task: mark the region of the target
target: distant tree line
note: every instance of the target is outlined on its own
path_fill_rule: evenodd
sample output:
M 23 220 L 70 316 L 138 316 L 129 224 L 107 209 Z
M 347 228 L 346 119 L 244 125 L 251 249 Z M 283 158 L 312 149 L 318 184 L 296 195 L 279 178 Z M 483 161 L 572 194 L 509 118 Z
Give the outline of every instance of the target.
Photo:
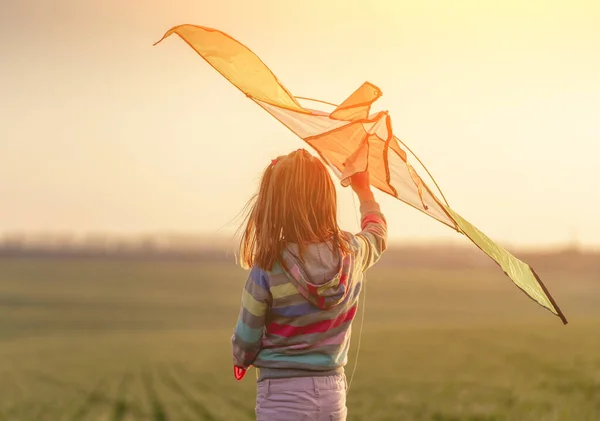
M 189 237 L 181 238 L 158 238 L 146 237 L 124 240 L 106 237 L 100 237 L 76 241 L 65 241 L 65 238 L 49 237 L 34 239 L 25 237 L 13 236 L 0 240 L 0 258 L 94 259 L 173 260 L 184 260 L 200 262 L 236 262 L 236 250 L 234 241 L 209 241 L 205 239 Z M 472 245 L 466 244 L 465 246 L 447 245 L 392 245 L 380 262 L 381 266 L 412 268 L 457 269 L 480 268 L 496 268 L 495 263 Z M 513 251 L 515 255 L 537 269 L 592 273 L 597 274 L 600 283 L 600 252 L 580 250 L 576 247 L 566 247 L 552 251 L 523 252 Z

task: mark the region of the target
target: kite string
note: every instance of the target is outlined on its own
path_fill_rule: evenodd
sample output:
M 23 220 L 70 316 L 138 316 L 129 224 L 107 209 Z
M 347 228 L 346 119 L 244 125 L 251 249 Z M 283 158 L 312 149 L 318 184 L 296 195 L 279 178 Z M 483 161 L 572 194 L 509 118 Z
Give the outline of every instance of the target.
M 354 366 L 347 386 L 346 395 L 349 393 L 355 373 L 357 369 L 358 363 L 358 359 L 360 351 L 365 317 L 366 301 L 366 282 L 367 284 L 366 271 L 363 275 L 362 283 L 364 292 L 363 293 L 363 299 L 360 324 L 359 335 L 357 344 L 357 348 Z M 356 201 L 354 193 L 352 194 L 353 202 L 357 223 L 360 230 L 360 222 L 356 205 Z
M 400 139 L 396 137 L 396 138 L 400 144 L 406 148 L 417 161 L 424 169 L 433 182 L 438 191 L 442 197 L 442 198 L 448 207 L 450 207 L 450 206 L 443 192 L 439 186 L 437 182 L 433 176 L 425 165 L 415 153 Z

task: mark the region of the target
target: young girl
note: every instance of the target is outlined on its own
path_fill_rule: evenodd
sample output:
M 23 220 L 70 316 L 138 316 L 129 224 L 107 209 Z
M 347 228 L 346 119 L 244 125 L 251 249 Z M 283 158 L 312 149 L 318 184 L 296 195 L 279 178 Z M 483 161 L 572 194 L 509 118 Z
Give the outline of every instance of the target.
M 350 341 L 351 324 L 356 314 L 364 272 L 376 262 L 386 248 L 387 235 L 386 222 L 371 191 L 368 173 L 357 174 L 351 178 L 352 187 L 360 201 L 362 231 L 356 235 L 341 231 L 337 223 L 337 204 L 334 184 L 325 166 L 308 152 L 302 149 L 273 160 L 263 175 L 258 194 L 253 199 L 242 238 L 240 253 L 243 266 L 251 270 L 242 295 L 242 307 L 232 340 L 235 378 L 241 379 L 249 366 L 256 367 L 258 377 L 256 411 L 257 421 L 346 420 L 346 378 L 344 373 Z

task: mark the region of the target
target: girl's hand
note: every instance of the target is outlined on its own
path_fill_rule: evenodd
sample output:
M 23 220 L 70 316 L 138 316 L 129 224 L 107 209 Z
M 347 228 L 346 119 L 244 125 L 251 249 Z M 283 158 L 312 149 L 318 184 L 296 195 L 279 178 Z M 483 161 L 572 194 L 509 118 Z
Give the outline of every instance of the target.
M 370 175 L 366 170 L 365 172 L 357 173 L 350 177 L 351 186 L 359 198 L 361 202 L 372 200 L 374 200 L 374 196 L 371 189 L 370 180 Z

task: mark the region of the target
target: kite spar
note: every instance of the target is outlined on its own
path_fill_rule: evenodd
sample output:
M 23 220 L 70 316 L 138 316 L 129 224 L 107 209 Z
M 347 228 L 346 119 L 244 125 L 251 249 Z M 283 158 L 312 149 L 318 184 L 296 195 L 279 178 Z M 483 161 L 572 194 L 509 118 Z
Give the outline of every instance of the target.
M 200 26 L 186 24 L 171 28 L 155 45 L 175 33 L 222 75 L 252 100 L 311 146 L 342 182 L 342 186 L 348 186 L 351 175 L 358 172 L 369 171 L 373 187 L 398 199 L 437 220 L 469 238 L 474 244 L 499 265 L 504 272 L 525 294 L 560 318 L 565 325 L 567 320 L 538 276 L 532 268 L 501 247 L 454 211 L 445 200 L 439 200 L 417 173 L 408 160 L 407 154 L 401 147 L 402 142 L 393 134 L 391 119 L 386 111 L 371 113 L 371 106 L 381 95 L 380 89 L 367 81 L 331 112 L 321 111 L 304 107 L 281 83 L 266 65 L 248 48 L 228 35 L 218 30 Z M 312 100 L 317 103 L 325 101 Z

